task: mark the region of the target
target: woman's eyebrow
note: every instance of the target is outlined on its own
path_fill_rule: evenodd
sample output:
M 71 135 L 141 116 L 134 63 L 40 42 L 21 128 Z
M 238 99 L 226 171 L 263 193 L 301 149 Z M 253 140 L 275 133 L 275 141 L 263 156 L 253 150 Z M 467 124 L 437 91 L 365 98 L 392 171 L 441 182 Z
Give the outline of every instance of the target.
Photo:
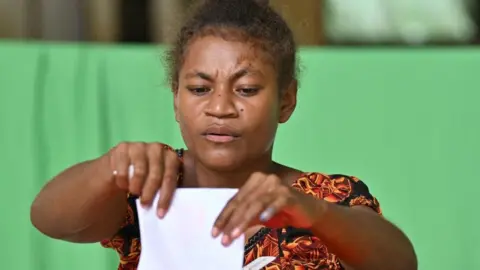
M 259 70 L 248 67 L 246 68 L 242 68 L 238 70 L 233 74 L 230 77 L 231 80 L 236 80 L 242 77 L 249 75 L 258 75 L 262 76 L 264 74 Z M 189 72 L 185 75 L 186 80 L 187 79 L 194 78 L 198 77 L 205 80 L 212 82 L 214 79 L 214 77 L 204 72 L 196 70 Z
M 186 79 L 194 78 L 198 77 L 205 80 L 210 81 L 210 82 L 214 80 L 213 77 L 208 74 L 207 73 L 195 70 L 191 72 L 188 72 L 185 76 Z

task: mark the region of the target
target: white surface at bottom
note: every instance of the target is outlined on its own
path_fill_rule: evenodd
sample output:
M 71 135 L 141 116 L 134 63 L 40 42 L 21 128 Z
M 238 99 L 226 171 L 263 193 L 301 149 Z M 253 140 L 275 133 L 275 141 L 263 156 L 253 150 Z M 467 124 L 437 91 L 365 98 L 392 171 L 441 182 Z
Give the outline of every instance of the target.
M 140 227 L 141 242 L 142 246 L 138 270 L 196 270 L 200 269 L 217 270 L 242 270 L 244 255 L 244 236 L 240 237 L 228 247 L 224 247 L 221 243 L 221 236 L 215 239 L 210 235 L 214 222 L 227 202 L 235 195 L 237 189 L 216 189 L 196 188 L 194 189 L 177 189 L 169 211 L 163 219 L 159 219 L 156 213 L 156 207 L 159 197 L 155 198 L 153 206 L 149 209 L 144 209 L 137 199 L 137 209 Z

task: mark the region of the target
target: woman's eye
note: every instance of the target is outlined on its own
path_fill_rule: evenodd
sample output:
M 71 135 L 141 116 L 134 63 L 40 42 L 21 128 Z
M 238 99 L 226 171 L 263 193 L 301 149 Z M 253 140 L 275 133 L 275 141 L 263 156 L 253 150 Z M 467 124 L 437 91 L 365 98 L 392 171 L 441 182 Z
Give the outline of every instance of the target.
M 209 92 L 211 89 L 207 87 L 188 87 L 188 90 L 194 94 L 197 95 L 203 95 Z
M 259 88 L 239 88 L 238 90 L 237 88 L 237 93 L 238 91 L 241 95 L 246 96 L 251 96 L 256 94 L 259 90 Z

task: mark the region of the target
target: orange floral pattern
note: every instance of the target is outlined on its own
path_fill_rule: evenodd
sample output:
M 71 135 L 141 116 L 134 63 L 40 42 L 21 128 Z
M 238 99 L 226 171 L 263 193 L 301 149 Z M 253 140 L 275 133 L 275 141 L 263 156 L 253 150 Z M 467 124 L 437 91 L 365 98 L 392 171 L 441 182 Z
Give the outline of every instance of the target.
M 336 255 L 329 252 L 327 248 L 320 239 L 307 230 L 303 230 L 289 227 L 277 230 L 266 228 L 262 229 L 250 238 L 245 248 L 245 255 L 244 266 L 248 264 L 257 258 L 263 256 L 273 256 L 278 258 L 266 266 L 264 270 L 295 270 L 322 269 L 339 270 L 344 269 Z M 356 206 L 361 205 L 369 207 L 381 215 L 380 207 L 376 198 L 371 195 L 366 185 L 356 177 L 341 175 L 327 175 L 319 173 L 306 173 L 296 180 L 292 187 L 307 194 L 329 202 L 347 206 Z M 128 197 L 129 205 L 124 224 L 119 232 L 111 239 L 102 241 L 102 246 L 114 249 L 120 256 L 120 262 L 118 270 L 137 270 L 141 249 L 140 238 L 136 213 L 135 197 Z

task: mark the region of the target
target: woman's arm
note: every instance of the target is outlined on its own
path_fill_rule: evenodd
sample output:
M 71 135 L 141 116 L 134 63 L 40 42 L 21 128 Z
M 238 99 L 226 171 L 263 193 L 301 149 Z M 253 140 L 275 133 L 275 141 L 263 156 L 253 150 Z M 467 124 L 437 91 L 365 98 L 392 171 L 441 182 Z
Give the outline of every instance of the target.
M 272 228 L 283 228 L 288 227 L 308 229 L 328 248 L 328 253 L 336 255 L 347 269 L 354 270 L 417 270 L 416 256 L 412 245 L 407 237 L 395 226 L 382 217 L 379 203 L 370 193 L 367 186 L 357 178 L 340 175 L 333 175 L 329 176 L 317 173 L 308 174 L 302 177 L 291 186 L 287 185 L 279 176 L 271 174 L 255 173 L 223 209 L 215 223 L 211 234 L 216 237 L 222 234 L 222 244 L 228 245 L 246 231 L 251 226 L 260 224 Z M 305 258 L 309 257 L 303 254 L 298 256 Z
M 108 156 L 103 156 L 97 159 L 77 164 L 62 172 L 48 183 L 37 196 L 31 206 L 31 222 L 39 231 L 50 237 L 73 242 L 97 242 L 113 236 L 118 230 L 124 220 L 127 208 L 126 193 L 115 186 L 109 163 Z
M 412 245 L 408 238 L 395 226 L 366 206 L 356 206 L 350 207 L 338 205 L 321 200 L 315 200 L 319 205 L 318 217 L 311 231 L 323 241 L 331 253 L 336 254 L 344 263 L 347 269 L 352 270 L 381 270 L 385 269 L 394 270 L 417 270 L 417 259 Z
M 51 237 L 73 242 L 97 242 L 112 238 L 126 223 L 131 222 L 132 215 L 128 210 L 127 193 L 141 196 L 141 203 L 145 206 L 151 206 L 155 196 L 161 189 L 161 198 L 157 206 L 159 210 L 167 211 L 176 186 L 178 171 L 181 164 L 176 152 L 169 146 L 159 143 L 120 143 L 109 152 L 98 159 L 78 164 L 64 171 L 47 184 L 38 195 L 31 207 L 31 221 L 38 230 Z M 135 169 L 132 175 L 128 172 L 131 164 Z M 117 172 L 113 176 L 113 170 Z

